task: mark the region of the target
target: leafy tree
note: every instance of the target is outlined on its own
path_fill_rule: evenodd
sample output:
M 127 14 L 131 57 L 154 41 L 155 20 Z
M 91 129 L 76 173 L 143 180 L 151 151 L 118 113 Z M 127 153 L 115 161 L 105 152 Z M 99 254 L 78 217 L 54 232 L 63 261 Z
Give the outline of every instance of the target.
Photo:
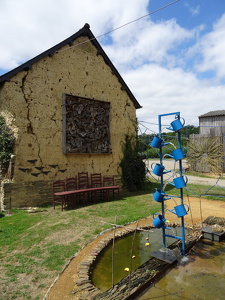
M 4 119 L 1 115 L 0 117 L 0 162 L 2 167 L 6 167 L 10 159 L 10 158 L 13 153 L 13 146 L 15 138 L 14 137 L 10 128 L 7 127 Z

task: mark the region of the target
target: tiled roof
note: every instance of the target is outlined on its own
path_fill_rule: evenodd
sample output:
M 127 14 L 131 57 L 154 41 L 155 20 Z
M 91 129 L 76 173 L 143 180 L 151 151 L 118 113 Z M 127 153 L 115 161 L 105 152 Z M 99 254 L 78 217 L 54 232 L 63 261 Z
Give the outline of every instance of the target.
M 95 37 L 91 31 L 90 28 L 89 24 L 85 24 L 83 28 L 78 31 L 78 32 L 56 45 L 42 53 L 30 60 L 21 65 L 5 74 L 1 76 L 0 77 L 0 85 L 5 82 L 10 80 L 13 76 L 20 72 L 24 70 L 29 70 L 35 62 L 36 62 L 47 56 L 52 56 L 61 48 L 66 45 L 72 45 L 73 41 L 79 37 L 82 36 L 87 36 L 90 40 L 93 45 L 97 48 L 98 52 L 104 59 L 105 63 L 109 65 L 112 70 L 112 73 L 116 75 L 123 88 L 127 93 L 133 102 L 136 109 L 141 108 L 141 107 L 137 100 L 132 93 L 115 67 L 112 63 Z
M 215 111 L 211 111 L 202 115 L 199 116 L 199 118 L 204 117 L 219 116 L 225 116 L 225 110 L 217 110 Z

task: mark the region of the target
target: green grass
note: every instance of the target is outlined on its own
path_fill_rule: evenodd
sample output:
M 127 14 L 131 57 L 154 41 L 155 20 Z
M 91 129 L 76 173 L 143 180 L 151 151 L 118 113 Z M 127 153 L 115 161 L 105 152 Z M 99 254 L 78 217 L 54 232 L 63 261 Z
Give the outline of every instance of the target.
M 55 211 L 50 207 L 46 207 L 35 213 L 29 213 L 24 210 L 13 210 L 10 216 L 1 216 L 0 221 L 0 257 L 1 261 L 0 268 L 0 299 L 10 300 L 11 299 L 42 299 L 48 288 L 52 283 L 57 275 L 63 268 L 70 258 L 82 248 L 87 243 L 97 235 L 108 228 L 112 228 L 111 224 L 115 222 L 115 217 L 118 225 L 132 222 L 149 216 L 161 210 L 161 204 L 152 200 L 152 192 L 154 188 L 159 187 L 158 183 L 147 183 L 145 189 L 140 192 L 132 193 L 123 196 L 117 200 L 88 205 L 72 210 L 66 210 L 62 212 L 58 206 Z M 208 186 L 200 186 L 188 184 L 188 190 L 184 189 L 184 195 L 188 194 L 194 196 L 199 195 L 207 190 Z M 178 195 L 179 191 L 168 185 L 166 192 L 174 195 Z M 214 193 L 222 194 L 224 190 L 215 188 Z M 220 200 L 224 200 L 225 198 L 211 197 L 206 197 Z
M 214 174 L 210 175 L 207 173 L 203 173 L 192 171 L 187 171 L 186 170 L 185 175 L 189 176 L 188 175 L 192 176 L 196 176 L 204 178 L 213 178 L 217 179 L 219 176 L 218 174 Z M 225 180 L 225 177 L 221 176 L 220 180 Z
M 212 200 L 216 200 L 225 201 L 225 188 L 223 188 L 216 186 L 213 187 L 208 191 L 206 195 L 205 194 L 206 192 L 210 187 L 211 186 L 203 185 L 188 184 L 184 189 L 183 187 L 183 195 L 186 196 L 190 196 L 201 197 L 199 196 Z M 175 188 L 168 185 L 167 186 L 165 190 L 166 193 L 169 194 L 178 196 L 180 192 L 180 190 Z
M 50 207 L 46 207 L 35 213 L 29 213 L 25 210 L 12 210 L 11 215 L 5 217 L 1 213 L 0 224 L 0 256 L 1 260 L 0 269 L 0 299 L 42 299 L 48 288 L 71 257 L 76 253 L 89 241 L 104 230 L 112 227 L 107 223 L 114 223 L 117 216 L 117 224 L 123 224 L 135 221 L 138 219 L 146 217 L 160 210 L 160 204 L 153 201 L 151 195 L 149 194 L 152 187 L 148 185 L 145 190 L 124 196 L 117 200 L 89 205 L 72 210 L 61 211 L 59 206 L 55 211 Z

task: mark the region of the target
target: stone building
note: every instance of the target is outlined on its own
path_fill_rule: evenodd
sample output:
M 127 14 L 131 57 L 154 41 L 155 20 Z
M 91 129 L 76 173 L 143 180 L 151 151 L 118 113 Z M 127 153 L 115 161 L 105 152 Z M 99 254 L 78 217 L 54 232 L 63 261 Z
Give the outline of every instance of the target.
M 83 28 L 73 35 L 55 46 L 0 77 L 0 113 L 5 119 L 8 126 L 12 129 L 16 139 L 14 149 L 15 158 L 12 164 L 13 168 L 7 178 L 3 180 L 1 186 L 2 194 L 1 209 L 7 209 L 11 207 L 34 206 L 51 201 L 51 184 L 53 180 L 74 176 L 79 172 L 98 173 L 105 175 L 120 175 L 119 163 L 123 155 L 122 146 L 125 136 L 134 134 L 136 129 L 136 109 L 141 107 L 136 99 L 90 30 L 89 25 L 85 24 Z

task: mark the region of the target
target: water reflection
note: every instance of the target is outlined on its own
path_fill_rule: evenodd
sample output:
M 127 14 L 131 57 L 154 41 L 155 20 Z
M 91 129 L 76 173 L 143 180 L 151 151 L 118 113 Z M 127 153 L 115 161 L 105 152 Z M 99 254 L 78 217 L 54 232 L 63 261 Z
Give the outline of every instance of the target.
M 225 243 L 214 242 L 206 240 L 203 240 L 197 244 L 187 256 L 188 258 L 188 263 L 184 265 L 179 265 L 171 270 L 171 271 L 141 296 L 137 299 L 146 300 L 148 299 L 171 300 L 177 299 L 181 300 L 186 299 L 212 300 L 210 299 L 220 300 L 225 299 Z
M 112 280 L 112 245 L 110 244 L 101 254 L 97 259 L 94 267 L 91 273 L 91 279 L 94 284 L 100 289 L 104 291 L 108 289 L 112 286 L 112 282 L 115 284 L 123 278 L 129 274 L 124 270 L 128 267 L 132 271 L 136 270 L 137 268 L 151 258 L 150 253 L 159 249 L 162 247 L 162 229 L 152 229 L 148 231 L 138 231 L 133 242 L 133 234 L 127 236 L 119 239 L 115 241 L 114 258 L 114 275 Z M 166 234 L 181 235 L 181 228 L 174 228 L 170 230 L 166 230 Z M 167 238 L 166 241 L 168 247 L 171 244 L 176 241 L 172 238 Z M 130 257 L 135 256 L 135 258 L 131 260 Z M 133 250 L 131 253 L 132 243 L 133 245 Z M 132 265 L 129 265 L 131 261 Z

